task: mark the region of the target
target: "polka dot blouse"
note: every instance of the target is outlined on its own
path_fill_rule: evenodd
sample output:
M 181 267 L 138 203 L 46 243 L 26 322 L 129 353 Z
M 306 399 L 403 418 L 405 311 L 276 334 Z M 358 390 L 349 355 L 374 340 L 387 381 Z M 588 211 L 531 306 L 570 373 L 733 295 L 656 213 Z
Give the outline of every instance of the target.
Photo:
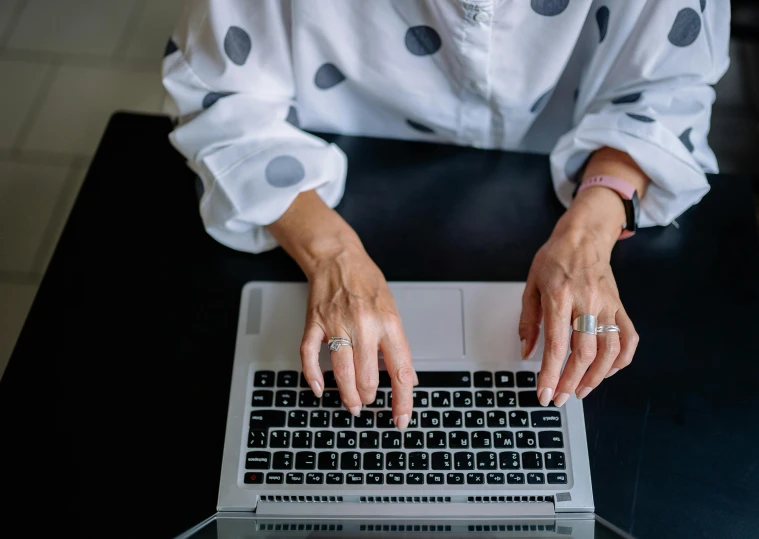
M 300 192 L 314 189 L 331 208 L 341 200 L 348 163 L 342 150 L 302 130 L 416 140 L 549 154 L 553 180 L 559 199 L 568 206 L 580 171 L 593 151 L 608 146 L 627 152 L 653 181 L 641 204 L 641 226 L 666 225 L 709 192 L 704 172 L 717 172 L 717 162 L 707 142 L 714 91 L 711 87 L 728 69 L 729 3 L 719 0 L 199 0 L 187 9 L 168 43 L 163 64 L 163 80 L 177 125 L 169 137 L 202 181 L 201 215 L 209 235 L 238 251 L 261 252 L 277 245 L 264 227 L 280 217 Z

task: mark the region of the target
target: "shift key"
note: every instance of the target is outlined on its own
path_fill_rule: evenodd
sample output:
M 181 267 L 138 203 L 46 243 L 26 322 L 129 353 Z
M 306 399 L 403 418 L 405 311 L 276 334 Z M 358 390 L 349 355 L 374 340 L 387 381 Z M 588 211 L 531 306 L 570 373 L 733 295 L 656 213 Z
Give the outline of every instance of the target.
M 255 410 L 251 412 L 250 421 L 250 429 L 266 429 L 276 427 L 284 427 L 286 422 L 286 412 L 283 410 Z

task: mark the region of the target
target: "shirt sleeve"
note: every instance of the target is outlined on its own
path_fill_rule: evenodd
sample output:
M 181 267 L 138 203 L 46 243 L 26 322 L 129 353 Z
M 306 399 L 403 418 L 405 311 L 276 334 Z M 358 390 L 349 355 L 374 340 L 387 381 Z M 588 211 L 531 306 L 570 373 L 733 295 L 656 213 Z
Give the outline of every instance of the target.
M 699 202 L 709 189 L 705 174 L 718 172 L 716 159 L 707 142 L 714 91 L 711 87 L 727 71 L 730 20 L 729 3 L 710 0 L 685 0 L 664 2 L 653 0 L 646 2 L 616 3 L 616 12 L 597 2 L 598 7 L 591 12 L 591 28 L 597 48 L 580 85 L 573 129 L 560 138 L 551 155 L 551 169 L 557 195 L 565 206 L 569 205 L 585 164 L 593 152 L 603 147 L 611 147 L 629 154 L 652 181 L 641 203 L 640 226 L 667 225 L 689 207 Z
M 343 195 L 347 160 L 340 148 L 298 129 L 290 39 L 291 31 L 290 2 L 277 0 L 200 0 L 185 11 L 167 47 L 163 65 L 163 82 L 179 122 L 169 138 L 202 182 L 203 192 L 200 202 L 200 213 L 207 232 L 219 242 L 234 249 L 257 253 L 273 248 L 278 244 L 264 227 L 280 218 L 300 192 L 315 190 L 330 208 L 336 206 Z

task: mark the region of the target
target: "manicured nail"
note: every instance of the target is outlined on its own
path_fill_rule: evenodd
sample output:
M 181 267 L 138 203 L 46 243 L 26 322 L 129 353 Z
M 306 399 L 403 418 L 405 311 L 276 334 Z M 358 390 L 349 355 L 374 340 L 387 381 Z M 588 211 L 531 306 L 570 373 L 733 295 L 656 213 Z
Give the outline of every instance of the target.
M 594 388 L 588 387 L 582 387 L 577 393 L 577 398 L 581 400 L 585 398 L 592 390 Z
M 539 392 L 539 396 L 538 394 L 540 404 L 545 407 L 549 405 L 554 391 L 550 388 L 545 388 Z
M 527 343 L 526 339 L 522 339 L 521 342 L 521 356 L 523 360 L 527 358 L 527 351 L 528 353 L 527 347 Z
M 409 416 L 408 414 L 404 414 L 394 418 L 394 422 L 397 428 L 402 431 L 402 430 L 406 429 L 409 423 Z
M 560 407 L 564 405 L 571 395 L 567 393 L 560 393 L 555 396 L 554 402 L 555 406 Z
M 319 398 L 322 396 L 322 387 L 320 383 L 315 380 L 311 382 L 310 386 L 315 396 Z
M 348 409 L 350 413 L 354 416 L 358 416 L 360 414 L 361 410 L 361 406 L 359 405 L 357 406 L 355 406 Z
M 609 378 L 618 372 L 620 370 L 617 368 L 612 368 L 609 372 L 605 378 Z

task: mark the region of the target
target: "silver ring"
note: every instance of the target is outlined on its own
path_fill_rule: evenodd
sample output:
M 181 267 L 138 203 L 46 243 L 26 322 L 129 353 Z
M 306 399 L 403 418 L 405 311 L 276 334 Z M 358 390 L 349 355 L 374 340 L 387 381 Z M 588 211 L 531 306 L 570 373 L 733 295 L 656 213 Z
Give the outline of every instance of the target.
M 597 335 L 598 334 L 602 333 L 615 332 L 620 332 L 620 327 L 614 324 L 610 324 L 608 325 L 599 325 L 596 330 Z
M 574 331 L 591 334 L 595 335 L 597 331 L 597 319 L 594 315 L 586 314 L 577 317 L 572 323 L 572 327 Z
M 352 343 L 349 339 L 340 337 L 331 337 L 328 342 L 329 348 L 332 351 L 337 352 L 343 346 L 347 346 L 352 347 Z

